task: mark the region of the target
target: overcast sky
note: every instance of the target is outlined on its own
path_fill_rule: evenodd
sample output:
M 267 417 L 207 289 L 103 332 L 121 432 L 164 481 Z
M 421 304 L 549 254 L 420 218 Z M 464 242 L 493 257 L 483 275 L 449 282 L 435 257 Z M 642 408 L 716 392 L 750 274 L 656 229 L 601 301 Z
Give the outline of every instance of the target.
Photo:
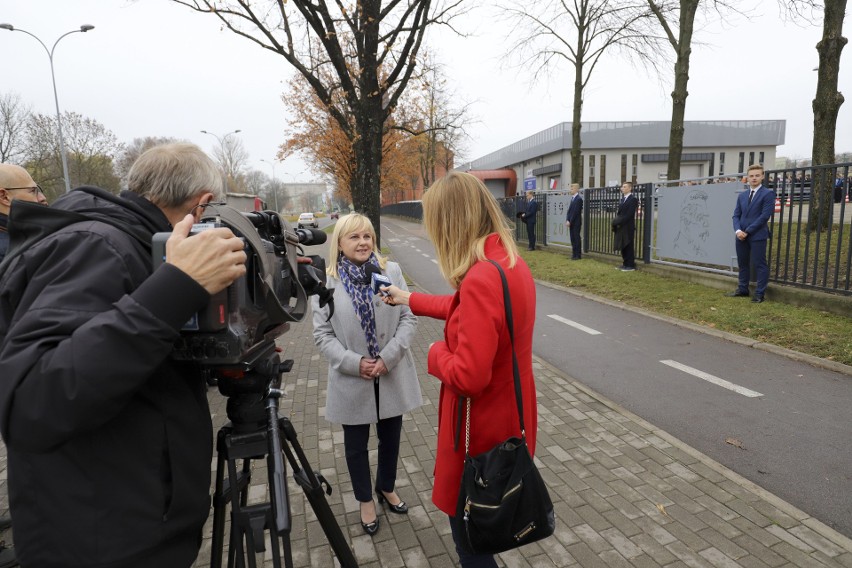
M 214 16 L 200 14 L 165 0 L 0 0 L 0 21 L 35 34 L 50 48 L 59 36 L 86 23 L 96 29 L 64 37 L 56 48 L 54 60 L 60 108 L 97 119 L 126 143 L 140 136 L 167 136 L 188 139 L 210 152 L 217 140 L 199 131 L 204 129 L 222 136 L 235 129 L 250 155 L 249 166 L 271 175 L 271 162 L 282 140 L 286 116 L 281 97 L 291 72 L 284 59 L 222 29 Z M 811 108 L 816 85 L 817 45 L 822 28 L 783 21 L 774 0 L 759 2 L 750 21 L 740 17 L 703 27 L 698 37 L 704 44 L 693 47 L 686 120 L 735 120 L 786 119 L 786 142 L 777 153 L 798 158 L 810 156 L 813 118 Z M 477 122 L 471 126 L 466 160 L 478 158 L 571 117 L 572 78 L 569 68 L 554 73 L 546 83 L 532 84 L 529 74 L 500 62 L 510 31 L 491 21 L 486 10 L 477 9 L 458 24 L 473 36 L 462 39 L 437 30 L 427 40 L 447 69 L 448 78 L 460 102 L 469 102 Z M 670 82 L 662 86 L 660 80 L 617 59 L 608 59 L 597 68 L 585 97 L 583 121 L 670 120 Z M 34 39 L 22 33 L 0 30 L 0 94 L 15 90 L 37 113 L 55 113 L 48 56 Z M 291 158 L 275 166 L 275 176 L 284 181 L 307 181 L 316 178 L 298 158 Z M 841 106 L 837 134 L 837 151 L 852 151 L 852 100 Z M 840 90 L 852 99 L 852 53 L 847 45 L 841 65 Z M 849 37 L 849 16 L 843 35 Z

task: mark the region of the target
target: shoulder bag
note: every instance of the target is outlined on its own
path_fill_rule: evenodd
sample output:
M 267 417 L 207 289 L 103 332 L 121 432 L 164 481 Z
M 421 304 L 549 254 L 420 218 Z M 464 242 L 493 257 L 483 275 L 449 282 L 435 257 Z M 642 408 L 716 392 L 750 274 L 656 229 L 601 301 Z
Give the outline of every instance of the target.
M 475 554 L 494 554 L 525 545 L 552 535 L 555 529 L 555 518 L 552 502 L 544 482 L 532 459 L 526 441 L 523 414 L 523 396 L 516 352 L 514 346 L 513 320 L 508 285 L 502 268 L 492 260 L 499 272 L 502 280 L 506 320 L 511 340 L 515 395 L 520 425 L 521 438 L 511 437 L 483 454 L 471 456 L 469 452 L 471 399 L 466 398 L 465 444 L 465 462 L 456 512 L 456 517 L 462 519 L 462 546 L 469 552 Z

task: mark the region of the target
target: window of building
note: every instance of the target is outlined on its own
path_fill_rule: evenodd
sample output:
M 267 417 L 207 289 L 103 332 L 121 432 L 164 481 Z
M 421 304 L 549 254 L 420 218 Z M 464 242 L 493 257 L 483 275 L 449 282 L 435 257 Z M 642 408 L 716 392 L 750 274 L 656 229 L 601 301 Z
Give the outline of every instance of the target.
M 738 173 L 744 173 L 745 171 L 745 152 L 740 152 L 739 155 L 739 160 Z
M 725 156 L 725 152 L 720 152 L 719 157 L 719 174 L 720 176 L 724 175 Z
M 637 180 L 638 172 L 638 154 L 632 154 L 632 172 L 631 174 L 632 180 L 631 180 L 634 184 Z
M 749 166 L 755 163 L 755 154 L 754 152 L 750 152 L 749 155 L 749 162 L 748 164 Z
M 589 187 L 595 187 L 595 155 L 589 155 Z
M 600 159 L 600 187 L 606 187 L 606 155 L 601 154 Z
M 620 179 L 622 180 L 626 180 L 627 178 L 627 154 L 622 154 L 621 157 L 621 174 Z
M 765 153 L 764 152 L 760 152 L 759 155 L 759 161 L 758 163 L 762 166 L 764 165 L 765 155 Z

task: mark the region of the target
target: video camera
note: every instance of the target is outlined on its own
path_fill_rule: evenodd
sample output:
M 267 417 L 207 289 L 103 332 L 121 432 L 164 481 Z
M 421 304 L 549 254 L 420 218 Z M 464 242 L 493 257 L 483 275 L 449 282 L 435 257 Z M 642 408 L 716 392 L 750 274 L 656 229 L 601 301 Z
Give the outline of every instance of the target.
M 289 330 L 289 322 L 301 322 L 307 310 L 307 296 L 318 294 L 322 306 L 332 302 L 333 291 L 326 288 L 325 260 L 317 255 L 306 257 L 298 254 L 300 245 L 321 244 L 326 241 L 326 234 L 318 230 L 292 229 L 282 217 L 272 211 L 241 212 L 223 204 L 209 204 L 205 208 L 201 222 L 193 226 L 192 234 L 217 227 L 228 227 L 245 242 L 247 272 L 226 289 L 211 297 L 210 303 L 185 324 L 171 357 L 178 360 L 194 361 L 217 370 L 219 376 L 222 368 L 249 371 L 274 348 L 274 339 Z M 171 233 L 156 233 L 151 241 L 155 268 L 165 261 L 165 244 Z

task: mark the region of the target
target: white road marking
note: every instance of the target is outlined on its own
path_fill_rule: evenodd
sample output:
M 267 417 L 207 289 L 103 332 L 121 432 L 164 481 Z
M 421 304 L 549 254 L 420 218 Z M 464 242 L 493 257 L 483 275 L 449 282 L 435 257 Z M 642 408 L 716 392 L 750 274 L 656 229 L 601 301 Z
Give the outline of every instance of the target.
M 433 263 L 438 264 L 436 259 L 430 259 Z
M 421 249 L 417 248 L 413 245 L 411 245 L 413 249 L 417 252 L 422 252 Z
M 600 335 L 601 332 L 585 326 L 576 322 L 554 314 L 551 314 L 547 316 L 558 321 L 566 324 L 579 330 L 591 335 Z
M 735 384 L 715 376 L 672 360 L 660 360 L 661 363 L 694 376 L 747 397 L 759 397 L 764 396 L 763 394 Z
M 423 257 L 429 258 L 430 256 L 429 254 L 425 253 L 421 253 Z

